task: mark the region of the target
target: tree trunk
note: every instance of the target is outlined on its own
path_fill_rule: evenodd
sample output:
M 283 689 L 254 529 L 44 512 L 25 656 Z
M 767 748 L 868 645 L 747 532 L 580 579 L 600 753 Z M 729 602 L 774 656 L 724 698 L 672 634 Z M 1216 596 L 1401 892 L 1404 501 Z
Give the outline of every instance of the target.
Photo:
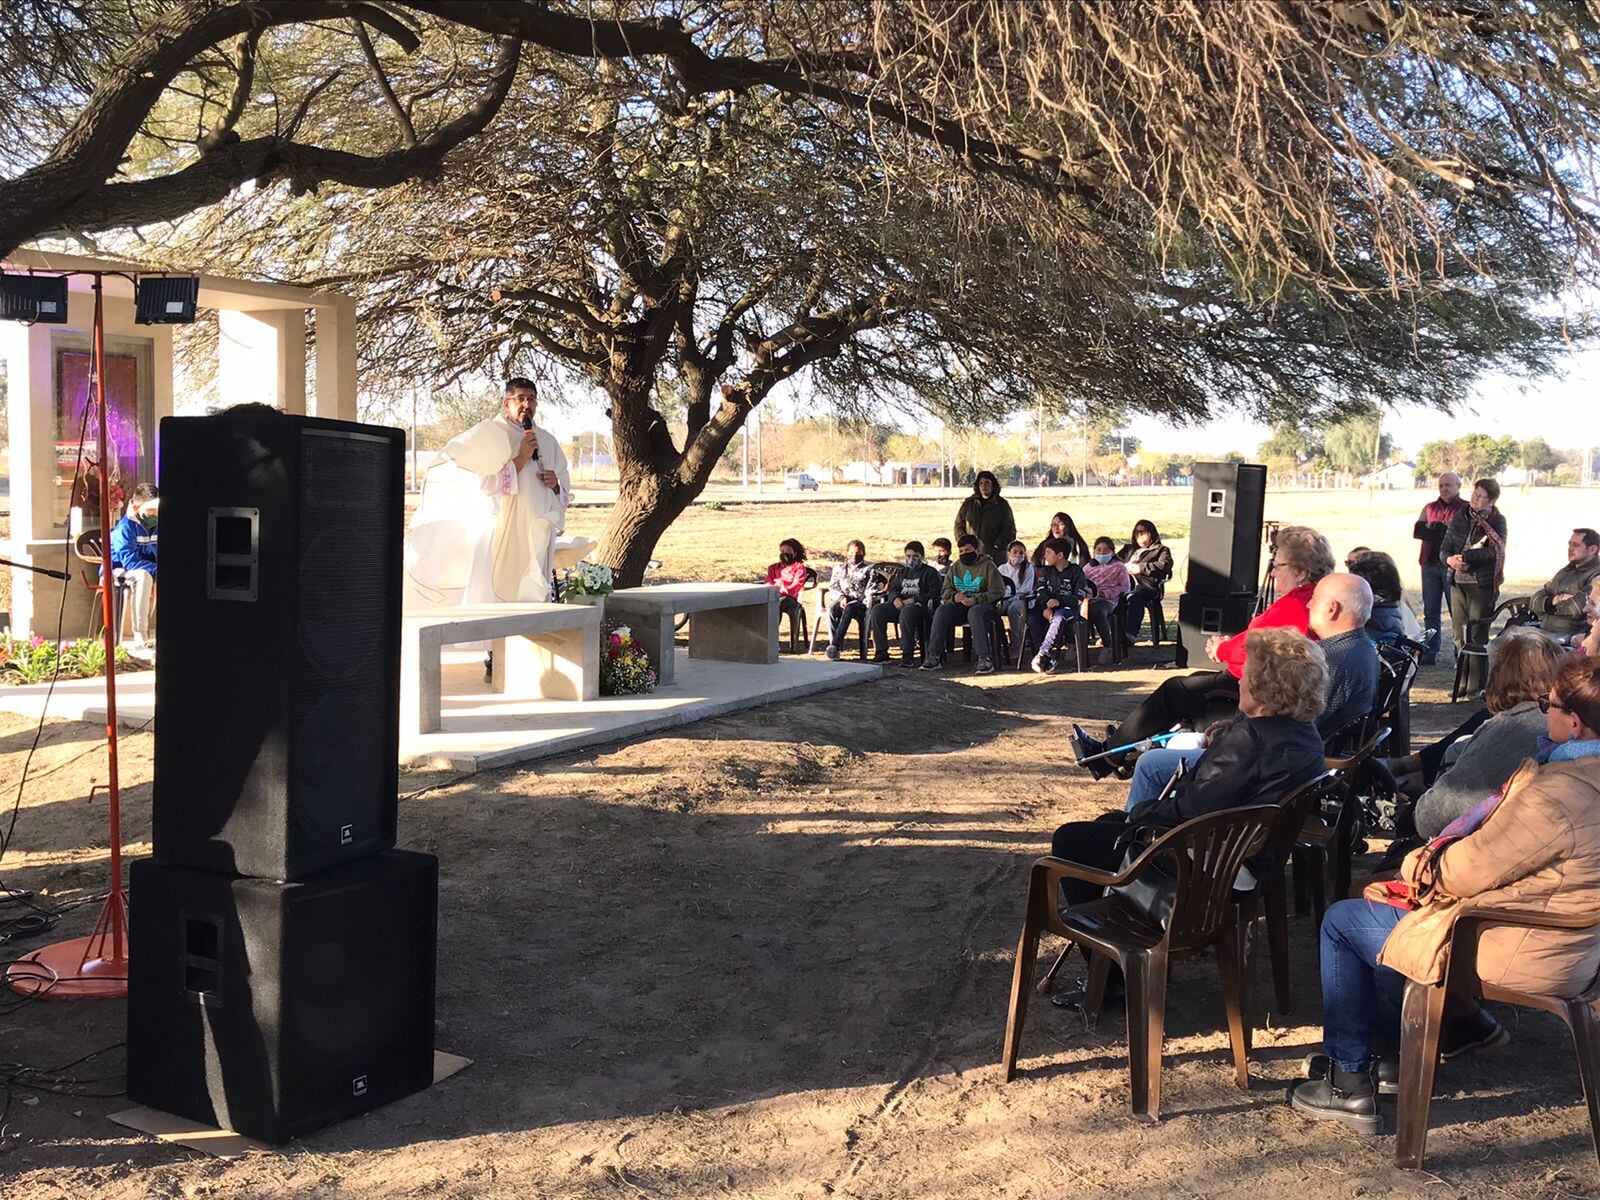
M 699 489 L 688 489 L 673 478 L 663 478 L 650 472 L 636 473 L 625 473 L 619 484 L 618 496 L 595 554 L 596 559 L 611 566 L 615 574 L 617 587 L 633 587 L 642 584 L 645 570 L 660 537 L 699 493 Z

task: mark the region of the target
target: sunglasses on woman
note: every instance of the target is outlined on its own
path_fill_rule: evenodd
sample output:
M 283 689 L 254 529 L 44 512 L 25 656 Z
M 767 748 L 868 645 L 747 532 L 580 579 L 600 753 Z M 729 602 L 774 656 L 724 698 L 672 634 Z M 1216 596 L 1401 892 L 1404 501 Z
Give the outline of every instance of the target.
M 1540 711 L 1547 714 L 1553 709 L 1564 712 L 1572 713 L 1571 709 L 1553 700 L 1547 696 L 1540 696 L 1537 701 Z

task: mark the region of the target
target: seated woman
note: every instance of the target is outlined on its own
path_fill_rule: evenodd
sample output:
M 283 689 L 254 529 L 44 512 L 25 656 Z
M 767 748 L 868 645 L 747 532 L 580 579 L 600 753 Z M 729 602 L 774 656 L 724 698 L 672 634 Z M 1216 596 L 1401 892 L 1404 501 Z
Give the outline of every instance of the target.
M 1146 611 L 1151 611 L 1154 623 L 1154 607 L 1162 598 L 1165 584 L 1173 575 L 1173 559 L 1170 549 L 1163 544 L 1156 526 L 1150 520 L 1140 519 L 1134 524 L 1131 540 L 1118 551 L 1117 557 L 1125 563 L 1133 581 L 1129 602 L 1127 635 L 1130 643 L 1137 641 Z M 1153 629 L 1153 638 L 1160 632 Z
M 1490 667 L 1486 691 L 1486 713 L 1481 720 L 1474 716 L 1470 735 L 1458 732 L 1410 756 L 1385 760 L 1401 793 L 1418 796 L 1414 810 L 1415 833 L 1424 839 L 1437 836 L 1446 826 L 1500 788 L 1523 760 L 1532 755 L 1546 724 L 1537 701 L 1546 694 L 1566 656 L 1556 644 L 1533 629 L 1511 629 L 1490 645 Z
M 1051 854 L 1086 865 L 1114 871 L 1122 861 L 1121 837 L 1131 825 L 1174 825 L 1222 809 L 1280 803 L 1291 791 L 1324 771 L 1324 745 L 1315 723 L 1323 708 L 1329 671 L 1321 651 L 1305 634 L 1286 628 L 1267 628 L 1248 632 L 1248 652 L 1239 684 L 1239 715 L 1209 731 L 1209 743 L 1194 763 L 1192 772 L 1164 796 L 1151 799 L 1127 812 L 1106 814 L 1095 821 L 1066 823 L 1053 835 Z M 1063 880 L 1067 901 L 1077 904 L 1097 897 L 1102 889 L 1082 881 Z
M 1208 642 L 1207 653 L 1224 667 L 1219 671 L 1203 671 L 1169 678 L 1139 704 L 1121 725 L 1108 727 L 1104 740 L 1091 738 L 1078 726 L 1073 726 L 1073 745 L 1078 762 L 1102 752 L 1106 747 L 1132 743 L 1170 730 L 1176 725 L 1191 725 L 1202 721 L 1210 708 L 1228 709 L 1236 703 L 1239 680 L 1247 658 L 1247 634 L 1256 629 L 1284 627 L 1308 633 L 1310 620 L 1310 601 L 1317 582 L 1334 570 L 1335 561 L 1326 538 L 1308 527 L 1288 526 L 1279 531 L 1272 576 L 1280 598 L 1251 621 L 1245 632 L 1226 638 L 1216 635 Z M 1086 765 L 1096 779 L 1126 765 L 1120 758 L 1098 759 Z
M 1364 1134 L 1378 1132 L 1377 1086 L 1397 1087 L 1394 1058 L 1379 1059 L 1399 1043 L 1400 1003 L 1406 978 L 1433 984 L 1439 981 L 1441 953 L 1463 900 L 1570 916 L 1600 911 L 1600 660 L 1567 660 L 1539 707 L 1546 710 L 1546 735 L 1537 761 L 1525 762 L 1503 788 L 1503 796 L 1477 827 L 1430 858 L 1421 848 L 1406 858 L 1401 877 L 1426 894 L 1418 910 L 1404 910 L 1364 898 L 1338 901 L 1327 910 L 1321 930 L 1321 970 L 1327 1074 L 1298 1085 L 1290 1097 L 1293 1108 L 1314 1119 L 1338 1121 Z M 1482 980 L 1515 990 L 1565 997 L 1581 994 L 1600 972 L 1600 943 L 1590 931 L 1503 929 L 1485 931 L 1478 944 L 1476 971 Z M 1440 1045 L 1443 1059 L 1509 1040 L 1509 1035 L 1489 1013 L 1480 1010 L 1448 1022 Z
M 1397 565 L 1390 555 L 1358 546 L 1346 559 L 1346 568 L 1350 573 L 1365 579 L 1371 587 L 1374 599 L 1372 612 L 1366 624 L 1366 630 L 1375 642 L 1392 644 L 1421 631 L 1413 616 L 1408 630 L 1401 583 Z
M 1088 544 L 1079 532 L 1070 515 L 1065 512 L 1057 512 L 1051 519 L 1048 535 L 1038 543 L 1031 555 L 1031 560 L 1036 567 L 1044 565 L 1043 555 L 1045 547 L 1051 539 L 1064 539 L 1070 544 L 1069 556 L 1072 562 L 1081 566 L 1090 561 L 1090 552 Z
M 765 579 L 766 584 L 778 587 L 780 620 L 785 613 L 790 617 L 791 641 L 804 618 L 800 597 L 808 578 L 805 548 L 796 538 L 785 538 L 779 544 L 778 562 L 769 565 Z

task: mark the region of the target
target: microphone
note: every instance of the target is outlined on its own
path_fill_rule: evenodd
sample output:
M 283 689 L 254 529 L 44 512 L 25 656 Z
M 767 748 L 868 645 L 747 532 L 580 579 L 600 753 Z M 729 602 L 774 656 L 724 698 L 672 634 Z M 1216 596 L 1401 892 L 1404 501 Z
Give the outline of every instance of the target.
M 525 412 L 521 420 L 521 425 L 524 431 L 532 430 L 534 426 L 532 415 Z

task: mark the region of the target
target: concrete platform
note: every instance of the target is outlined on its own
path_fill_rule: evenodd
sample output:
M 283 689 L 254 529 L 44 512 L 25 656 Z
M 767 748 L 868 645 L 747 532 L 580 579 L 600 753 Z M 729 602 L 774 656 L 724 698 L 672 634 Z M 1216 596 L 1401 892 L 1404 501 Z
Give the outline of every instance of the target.
M 676 650 L 676 681 L 647 695 L 580 701 L 508 699 L 483 685 L 481 652 L 445 651 L 443 672 L 442 727 L 439 732 L 402 739 L 400 763 L 469 772 L 542 758 L 597 744 L 629 739 L 761 705 L 838 689 L 882 677 L 885 667 L 857 662 L 831 662 L 821 657 L 785 657 L 772 666 L 690 658 L 685 648 Z M 102 723 L 106 720 L 102 679 L 59 681 L 49 705 L 50 717 Z M 154 719 L 154 672 L 137 672 L 118 675 L 118 726 L 138 729 Z M 46 686 L 0 687 L 0 710 L 37 717 L 43 704 Z

